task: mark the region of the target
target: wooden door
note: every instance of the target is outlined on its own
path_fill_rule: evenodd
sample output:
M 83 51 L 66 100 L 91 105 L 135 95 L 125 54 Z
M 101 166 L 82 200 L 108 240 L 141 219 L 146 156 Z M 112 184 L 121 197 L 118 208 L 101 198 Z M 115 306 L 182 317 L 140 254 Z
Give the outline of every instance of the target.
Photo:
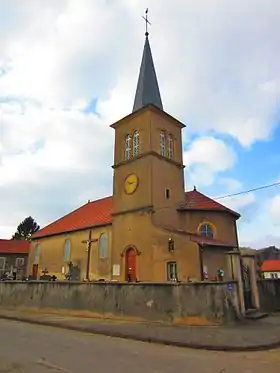
M 137 257 L 136 251 L 132 248 L 131 248 L 126 251 L 126 281 L 132 282 L 130 281 L 136 281 L 136 255 Z

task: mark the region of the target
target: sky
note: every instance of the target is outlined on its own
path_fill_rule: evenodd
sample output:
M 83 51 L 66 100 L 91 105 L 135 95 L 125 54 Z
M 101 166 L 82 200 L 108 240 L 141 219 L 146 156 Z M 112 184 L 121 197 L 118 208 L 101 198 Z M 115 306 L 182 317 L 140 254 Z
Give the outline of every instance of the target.
M 280 181 L 280 4 L 279 0 L 175 0 L 171 1 L 146 0 L 146 4 L 139 0 L 48 0 L 0 0 L 0 238 L 10 238 L 19 223 L 27 216 L 32 215 L 42 227 L 90 200 L 112 195 L 113 131 L 109 125 L 131 113 L 144 43 L 145 22 L 141 17 L 149 6 L 150 28 L 150 42 L 165 111 L 186 124 L 183 137 L 186 189 L 191 190 L 195 184 L 199 191 L 215 198 L 255 188 Z M 243 215 L 238 222 L 240 245 L 257 248 L 269 245 L 280 245 L 280 186 L 218 200 Z

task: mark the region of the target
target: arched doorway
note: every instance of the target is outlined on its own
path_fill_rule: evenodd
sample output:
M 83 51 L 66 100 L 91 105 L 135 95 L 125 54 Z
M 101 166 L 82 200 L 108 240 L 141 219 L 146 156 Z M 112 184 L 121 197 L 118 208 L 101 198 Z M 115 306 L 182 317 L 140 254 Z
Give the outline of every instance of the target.
M 131 247 L 127 249 L 125 255 L 125 273 L 126 277 L 125 279 L 130 282 L 132 281 L 136 281 L 137 277 L 136 278 L 137 264 L 137 254 L 136 250 L 132 247 Z

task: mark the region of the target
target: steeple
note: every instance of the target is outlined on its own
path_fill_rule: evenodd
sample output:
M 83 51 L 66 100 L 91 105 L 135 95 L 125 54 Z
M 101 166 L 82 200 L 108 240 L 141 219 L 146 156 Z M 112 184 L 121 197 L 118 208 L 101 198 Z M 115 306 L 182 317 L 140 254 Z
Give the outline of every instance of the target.
M 140 70 L 137 86 L 134 102 L 133 111 L 134 112 L 150 104 L 156 105 L 159 109 L 163 110 L 163 107 L 156 74 L 151 51 L 149 40 L 149 34 L 147 30 L 148 23 L 150 24 L 147 18 L 148 8 L 146 11 L 146 17 L 142 17 L 146 20 L 146 24 L 145 43 L 144 48 Z

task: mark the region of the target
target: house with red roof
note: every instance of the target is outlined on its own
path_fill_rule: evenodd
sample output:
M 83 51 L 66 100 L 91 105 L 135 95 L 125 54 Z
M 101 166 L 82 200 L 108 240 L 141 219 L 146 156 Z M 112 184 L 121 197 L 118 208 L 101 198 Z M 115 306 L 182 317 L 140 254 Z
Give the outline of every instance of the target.
M 11 240 L 5 239 L 0 239 L 0 279 L 7 273 L 11 274 L 15 273 L 17 278 L 21 279 L 26 276 L 27 270 L 28 258 L 30 247 L 30 241 Z
M 113 195 L 87 203 L 44 227 L 33 235 L 29 263 L 29 272 L 35 279 L 47 273 L 61 279 L 125 281 L 183 281 L 232 279 L 233 274 L 232 264 L 229 259 L 229 252 L 238 248 L 238 235 L 236 221 L 240 218 L 239 214 L 194 188 L 186 193 L 185 188 L 182 139 L 182 131 L 186 125 L 164 111 L 150 46 L 148 33 L 145 38 L 144 49 L 132 112 L 110 126 L 115 132 L 113 174 Z
M 270 260 L 266 260 L 262 263 L 261 267 L 261 271 L 264 278 L 265 279 L 280 279 L 280 259 L 272 259 Z

